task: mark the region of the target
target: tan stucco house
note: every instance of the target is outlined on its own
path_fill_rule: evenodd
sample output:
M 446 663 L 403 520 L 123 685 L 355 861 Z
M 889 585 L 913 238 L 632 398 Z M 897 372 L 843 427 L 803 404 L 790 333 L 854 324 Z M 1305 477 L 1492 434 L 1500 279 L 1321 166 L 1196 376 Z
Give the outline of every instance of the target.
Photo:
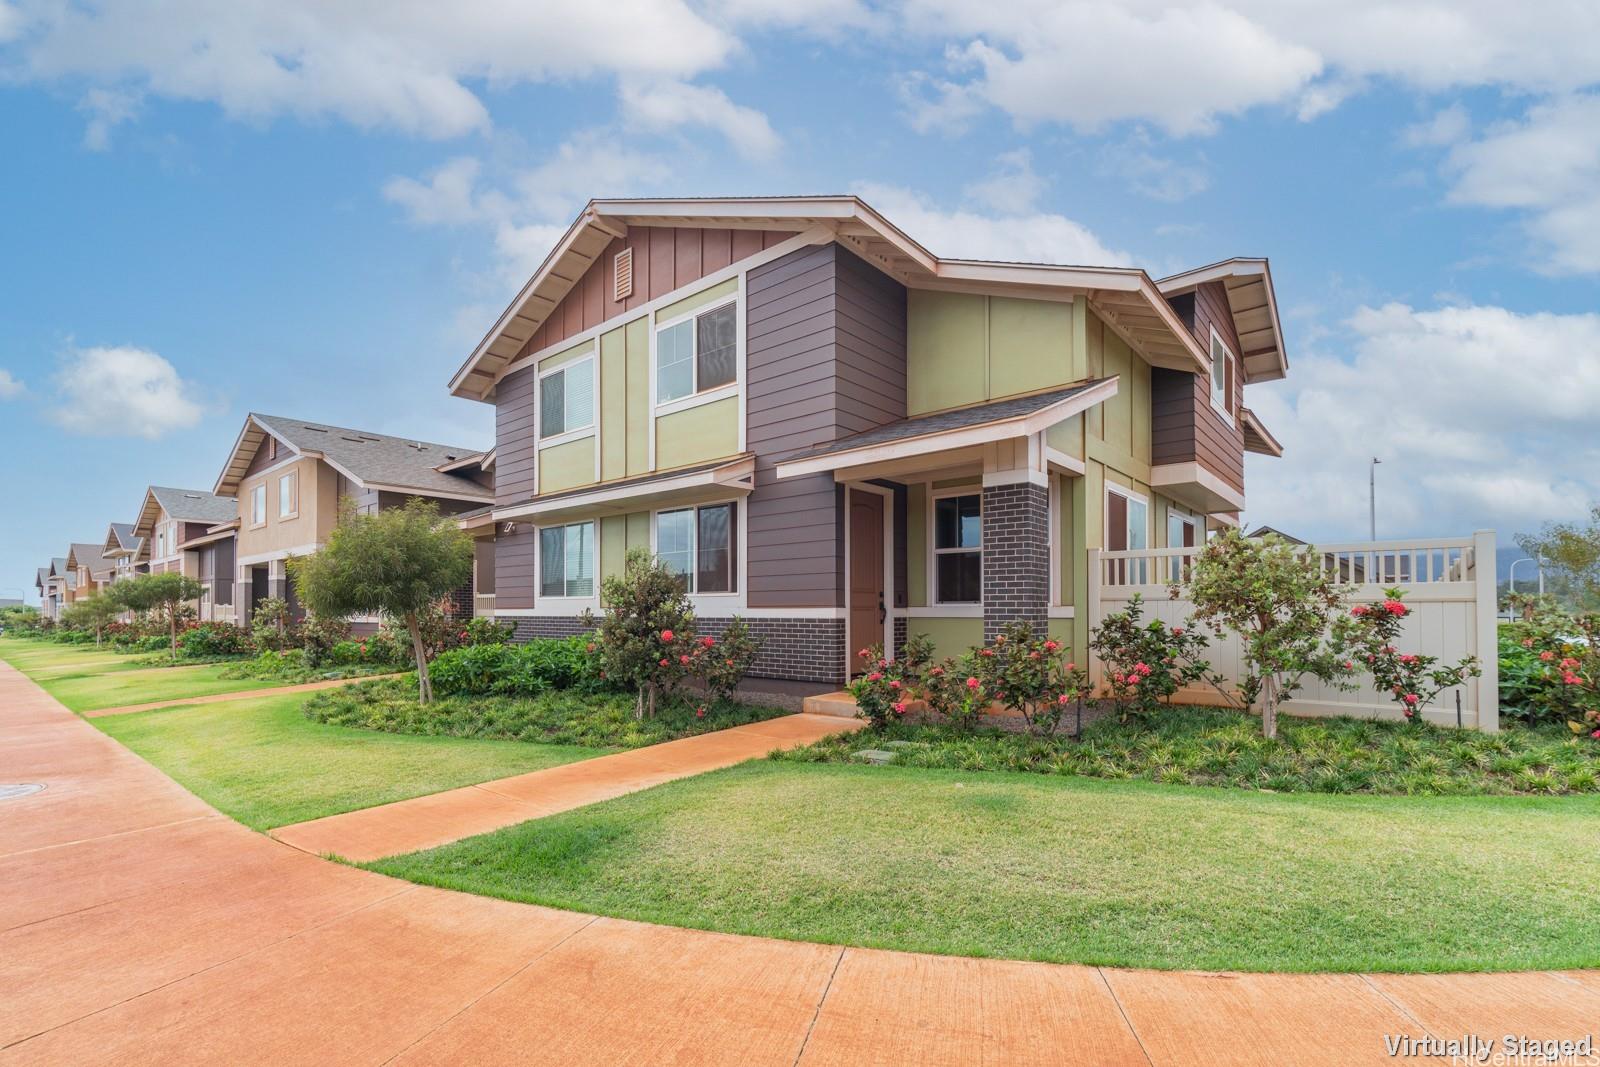
M 247 624 L 256 605 L 267 596 L 283 598 L 298 612 L 286 559 L 315 552 L 326 540 L 346 499 L 359 511 L 392 507 L 414 496 L 436 500 L 444 514 L 459 514 L 482 508 L 493 502 L 493 464 L 483 451 L 281 417 L 249 414 L 213 490 L 217 496 L 236 498 L 236 615 Z M 472 590 L 461 592 L 461 612 L 472 613 Z M 357 620 L 369 627 L 377 620 Z
M 142 542 L 138 559 L 152 573 L 180 572 L 200 582 L 203 594 L 194 605 L 200 621 L 232 621 L 234 614 L 232 591 L 232 536 L 230 525 L 237 516 L 237 501 L 203 490 L 152 486 L 148 488 L 133 532 Z M 220 572 L 224 581 L 215 580 Z
M 707 632 L 739 614 L 767 639 L 755 675 L 834 687 L 850 673 L 853 649 L 923 631 L 954 653 L 1021 618 L 1066 639 L 1082 657 L 1088 636 L 1086 552 L 1195 544 L 1245 509 L 1244 453 L 1281 451 L 1244 400 L 1247 384 L 1284 377 L 1287 369 L 1270 270 L 1265 259 L 1230 259 L 1160 280 L 1132 267 L 1071 267 L 939 258 L 855 196 L 705 200 L 599 200 L 590 202 L 449 382 L 453 394 L 495 405 L 495 611 L 523 636 L 572 633 L 630 547 L 646 547 L 678 569 Z

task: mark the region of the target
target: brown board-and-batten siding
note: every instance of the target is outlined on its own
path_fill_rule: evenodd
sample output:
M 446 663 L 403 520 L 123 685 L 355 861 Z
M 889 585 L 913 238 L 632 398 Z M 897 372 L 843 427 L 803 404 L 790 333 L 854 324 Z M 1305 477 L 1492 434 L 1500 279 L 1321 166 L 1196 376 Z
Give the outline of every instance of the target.
M 1196 462 L 1239 492 L 1244 492 L 1244 437 L 1236 419 L 1232 425 L 1211 405 L 1209 380 L 1203 375 L 1158 368 L 1152 369 L 1152 464 Z M 1212 328 L 1235 355 L 1229 385 L 1234 413 L 1242 403 L 1242 382 L 1238 340 L 1224 287 L 1220 282 L 1207 282 L 1171 302 L 1188 325 L 1204 351 L 1209 353 Z
M 748 501 L 748 603 L 753 614 L 763 607 L 839 607 L 843 602 L 843 546 L 841 492 L 828 473 L 778 481 L 774 464 L 788 454 L 905 417 L 906 292 L 901 286 L 833 242 L 800 250 L 751 271 L 746 283 L 747 445 L 756 455 L 756 487 Z

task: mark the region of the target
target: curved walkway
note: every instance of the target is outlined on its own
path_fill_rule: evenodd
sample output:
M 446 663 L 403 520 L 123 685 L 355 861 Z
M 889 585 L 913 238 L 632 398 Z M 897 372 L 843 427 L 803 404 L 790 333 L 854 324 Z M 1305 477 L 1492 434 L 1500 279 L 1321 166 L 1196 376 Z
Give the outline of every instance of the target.
M 0 665 L 0 783 L 42 783 L 47 788 L 0 804 L 0 1064 L 162 1063 L 381 1064 L 467 1063 L 816 1065 L 823 1064 L 1392 1064 L 1383 1035 L 1577 1037 L 1600 1012 L 1600 973 L 1419 976 L 1188 974 L 935 957 L 696 932 L 551 910 L 421 887 L 321 860 L 233 824 L 63 707 L 9 666 Z

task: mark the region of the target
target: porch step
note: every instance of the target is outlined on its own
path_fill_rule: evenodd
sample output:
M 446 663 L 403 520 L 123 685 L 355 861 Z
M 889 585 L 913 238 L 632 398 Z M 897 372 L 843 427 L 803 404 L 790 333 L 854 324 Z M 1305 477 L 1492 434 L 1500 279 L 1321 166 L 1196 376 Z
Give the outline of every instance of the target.
M 805 697 L 802 704 L 802 712 L 810 714 L 831 715 L 850 718 L 857 718 L 857 706 L 854 697 L 847 691 L 838 691 L 829 693 L 819 694 Z

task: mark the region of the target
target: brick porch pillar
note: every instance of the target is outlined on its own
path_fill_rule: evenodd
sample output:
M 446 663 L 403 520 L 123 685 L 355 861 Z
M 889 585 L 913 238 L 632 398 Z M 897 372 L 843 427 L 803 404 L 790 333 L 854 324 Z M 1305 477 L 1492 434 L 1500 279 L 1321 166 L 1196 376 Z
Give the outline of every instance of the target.
M 1049 599 L 1049 494 L 1047 486 L 1028 481 L 984 486 L 982 493 L 982 569 L 985 642 L 992 641 L 1009 622 L 1027 621 L 1040 636 L 1047 632 Z

